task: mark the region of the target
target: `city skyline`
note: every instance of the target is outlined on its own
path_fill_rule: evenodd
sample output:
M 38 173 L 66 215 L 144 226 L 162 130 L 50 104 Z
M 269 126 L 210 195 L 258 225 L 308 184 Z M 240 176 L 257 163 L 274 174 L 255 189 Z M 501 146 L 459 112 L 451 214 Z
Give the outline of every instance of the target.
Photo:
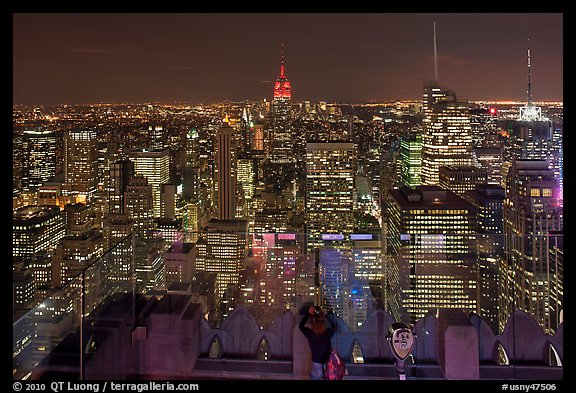
M 233 101 L 272 99 L 272 88 L 278 76 L 283 52 L 286 75 L 293 85 L 293 101 L 362 102 L 421 98 L 423 79 L 433 79 L 433 23 L 436 22 L 439 82 L 471 100 L 485 99 L 526 101 L 527 47 L 532 51 L 532 96 L 535 101 L 563 100 L 563 14 L 495 14 L 398 14 L 325 13 L 253 14 L 183 14 L 157 13 L 33 14 L 14 13 L 13 18 L 13 104 L 33 105 L 82 104 L 110 102 L 187 102 L 193 104 Z M 547 26 L 535 31 L 534 26 Z
M 295 326 L 312 304 L 327 310 L 334 334 L 330 342 L 350 369 L 346 379 L 510 379 L 559 380 L 563 378 L 564 282 L 564 103 L 541 94 L 540 86 L 559 92 L 551 80 L 563 78 L 556 55 L 562 40 L 549 25 L 561 26 L 561 15 L 511 14 L 24 14 L 14 16 L 14 95 L 39 102 L 13 105 L 12 220 L 12 257 L 13 379 L 120 380 L 179 379 L 308 379 L 306 339 Z M 392 332 L 400 324 L 414 334 L 415 347 L 403 375 Z M 530 30 L 541 36 L 528 46 L 517 45 Z M 387 97 L 403 91 L 411 97 Z
M 421 103 L 341 105 L 306 102 L 288 107 L 288 117 L 271 102 L 239 102 L 195 107 L 152 105 L 100 105 L 20 108 L 13 109 L 13 283 L 14 379 L 42 379 L 61 364 L 61 354 L 81 348 L 96 348 L 70 372 L 70 378 L 125 378 L 133 363 L 118 355 L 132 352 L 137 360 L 153 355 L 142 376 L 174 375 L 173 363 L 163 372 L 166 357 L 154 345 L 156 333 L 176 335 L 209 327 L 215 334 L 198 345 L 179 345 L 175 354 L 190 357 L 183 376 L 192 378 L 205 371 L 201 362 L 234 357 L 226 331 L 231 323 L 243 343 L 240 356 L 262 362 L 280 355 L 289 366 L 282 378 L 307 379 L 297 372 L 299 357 L 291 355 L 294 325 L 304 304 L 315 303 L 333 311 L 344 334 L 335 340 L 346 362 L 355 363 L 355 379 L 367 377 L 375 361 L 366 349 L 383 340 L 388 322 L 408 321 L 419 335 L 435 345 L 445 334 L 438 327 L 454 315 L 468 326 L 467 347 L 472 348 L 486 338 L 507 337 L 486 365 L 483 351 L 468 353 L 477 365 L 468 378 L 491 378 L 479 373 L 497 366 L 499 373 L 527 359 L 515 357 L 517 344 L 535 335 L 515 324 L 520 318 L 554 342 L 537 359 L 546 378 L 561 379 L 564 296 L 563 231 L 563 105 L 523 106 L 513 103 L 490 106 L 461 102 L 455 92 L 430 85 Z M 152 313 L 146 328 L 154 334 L 139 336 L 148 351 L 143 357 L 128 340 L 103 341 L 115 336 L 90 333 L 109 325 L 109 310 L 129 309 L 126 295 Z M 415 379 L 460 376 L 465 368 L 456 364 L 450 374 L 440 361 L 434 374 L 412 374 Z M 276 138 L 295 141 L 283 159 L 275 161 Z M 438 166 L 438 176 L 424 185 L 423 168 Z M 55 162 L 54 169 L 37 175 L 37 160 Z M 414 367 L 429 360 L 427 353 L 416 351 Z M 179 328 L 179 316 L 197 327 Z M 527 121 L 522 115 L 530 110 L 540 115 Z M 236 369 L 249 379 L 254 377 L 246 367 Z M 285 344 L 277 345 L 278 331 L 284 331 Z M 378 364 L 392 360 L 380 350 Z M 460 141 L 453 142 L 443 130 L 451 130 Z M 442 154 L 423 155 L 430 146 Z M 48 128 L 55 136 L 31 130 Z M 450 151 L 455 144 L 465 150 Z M 36 177 L 40 186 L 29 184 Z M 110 368 L 109 358 L 118 359 Z

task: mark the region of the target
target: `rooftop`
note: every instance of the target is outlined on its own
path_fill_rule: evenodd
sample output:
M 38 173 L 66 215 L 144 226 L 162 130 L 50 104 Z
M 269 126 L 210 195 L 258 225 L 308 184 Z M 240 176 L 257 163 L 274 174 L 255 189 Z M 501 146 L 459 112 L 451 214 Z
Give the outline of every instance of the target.
M 228 220 L 220 219 L 210 219 L 207 229 L 208 229 L 208 232 L 223 232 L 228 233 L 232 232 L 237 233 L 242 233 L 246 232 L 247 226 L 247 220 L 235 219 Z
M 195 245 L 194 243 L 180 242 L 174 242 L 169 248 L 166 252 L 169 253 L 177 253 L 186 254 L 190 252 L 194 247 Z
M 470 165 L 464 166 L 446 165 L 448 166 L 443 166 L 439 169 L 440 171 L 461 173 L 461 172 L 482 173 L 487 173 L 486 169 L 473 166 Z
M 394 189 L 389 191 L 390 195 L 399 203 L 402 209 L 432 209 L 441 210 L 464 209 L 474 209 L 473 205 L 461 198 L 452 191 L 443 189 L 437 186 L 418 186 L 414 189 L 404 186 L 399 189 Z
M 17 209 L 13 214 L 14 225 L 19 221 L 30 223 L 30 221 L 40 221 L 52 215 L 58 214 L 60 211 L 59 207 L 46 205 L 46 206 L 29 205 Z

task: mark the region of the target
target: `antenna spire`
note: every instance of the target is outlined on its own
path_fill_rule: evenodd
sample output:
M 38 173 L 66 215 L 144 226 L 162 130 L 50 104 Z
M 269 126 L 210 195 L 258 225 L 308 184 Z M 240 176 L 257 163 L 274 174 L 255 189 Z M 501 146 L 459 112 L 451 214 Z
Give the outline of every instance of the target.
M 531 86 L 531 52 L 529 42 L 530 40 L 528 39 L 527 57 L 528 73 L 527 96 L 527 102 L 526 106 L 520 108 L 520 114 L 519 119 L 522 121 L 549 121 L 546 117 L 542 115 L 541 108 L 534 105 L 532 101 Z
M 528 82 L 527 97 L 528 101 L 527 106 L 531 106 L 532 104 L 531 91 L 531 57 L 530 48 L 529 46 L 527 50 L 528 68 Z
M 437 83 L 438 81 L 438 72 L 437 53 L 436 33 L 436 25 L 434 20 L 433 24 L 433 28 L 434 34 L 433 32 L 434 44 L 434 78 Z
M 284 47 L 282 42 L 281 47 L 281 69 L 280 78 L 284 78 L 285 77 L 284 72 Z

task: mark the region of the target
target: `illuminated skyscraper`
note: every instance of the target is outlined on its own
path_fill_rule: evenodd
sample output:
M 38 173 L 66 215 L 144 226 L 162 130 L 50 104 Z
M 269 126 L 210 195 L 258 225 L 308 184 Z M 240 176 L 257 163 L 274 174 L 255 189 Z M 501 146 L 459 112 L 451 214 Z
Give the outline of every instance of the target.
M 255 187 L 255 160 L 251 158 L 241 158 L 237 160 L 237 187 L 242 190 L 239 201 L 242 202 L 237 208 L 237 217 L 245 218 L 253 224 L 254 222 L 252 208 L 252 203 Z
M 291 85 L 285 75 L 284 60 L 282 55 L 280 75 L 274 86 L 274 96 L 272 101 L 270 117 L 270 136 L 272 148 L 271 157 L 271 162 L 284 163 L 289 163 L 294 162 L 293 151 L 293 140 L 291 120 Z
M 177 188 L 176 184 L 172 183 L 165 183 L 161 185 L 161 218 L 175 219 L 176 205 Z
M 198 240 L 200 226 L 199 217 L 199 205 L 196 203 L 187 203 L 186 205 L 184 214 L 182 218 L 182 227 L 184 231 L 184 235 L 183 242 L 194 243 Z
M 251 108 L 247 106 L 243 108 L 240 122 L 239 123 L 240 131 L 239 135 L 240 137 L 239 139 L 238 152 L 240 156 L 248 154 L 251 149 L 252 142 L 251 133 L 253 133 L 253 126 L 254 126 Z
M 129 182 L 124 193 L 124 210 L 134 222 L 134 234 L 140 239 L 147 239 L 151 236 L 151 232 L 153 228 L 153 207 L 152 186 L 148 184 L 147 178 L 143 176 L 135 176 L 129 180 Z
M 26 206 L 16 210 L 13 215 L 12 246 L 13 257 L 21 257 L 30 258 L 35 254 L 45 250 L 53 250 L 61 239 L 66 235 L 63 216 L 60 210 L 57 206 Z
M 498 185 L 490 184 L 481 184 L 476 186 L 474 190 L 467 191 L 463 194 L 463 198 L 470 202 L 476 207 L 477 217 L 477 228 L 478 234 L 476 239 L 480 281 L 480 313 L 486 320 L 495 333 L 499 332 L 499 315 L 498 311 L 499 297 L 499 284 L 498 268 L 503 257 L 504 246 L 503 223 L 503 201 L 505 197 L 505 190 Z
M 163 131 L 163 126 L 159 125 L 149 125 L 147 134 L 149 139 L 148 149 L 163 149 L 164 147 L 163 138 L 164 140 Z
M 548 163 L 549 168 L 553 171 L 554 177 L 558 183 L 559 190 L 563 189 L 563 152 L 562 133 L 561 129 L 554 128 L 552 122 L 544 117 L 539 120 L 525 121 L 518 121 L 514 123 L 510 136 L 510 140 L 506 154 L 506 161 L 510 164 L 515 159 L 544 160 Z
M 245 220 L 226 220 L 212 219 L 207 226 L 207 233 L 197 243 L 198 250 L 197 269 L 218 273 L 216 279 L 218 302 L 226 290 L 229 285 L 238 284 L 241 269 L 244 267 L 244 261 L 247 251 L 247 233 L 246 235 L 247 223 Z
M 200 167 L 199 169 L 200 161 L 199 156 L 200 152 L 199 139 L 199 135 L 196 129 L 192 128 L 187 132 L 186 137 L 185 164 L 183 172 L 183 194 L 184 198 L 197 201 L 199 195 Z
M 397 189 L 401 183 L 401 164 L 400 153 L 397 149 L 390 147 L 383 149 L 380 147 L 380 163 L 379 167 L 380 171 L 380 189 L 383 194 L 385 190 L 393 188 Z
M 337 142 L 306 143 L 306 198 L 305 223 L 308 252 L 315 258 L 316 296 L 318 303 L 332 308 L 336 314 L 350 322 L 350 310 L 346 302 L 349 292 L 348 274 L 351 257 L 348 235 L 354 231 L 354 209 L 355 147 L 353 143 Z
M 171 244 L 174 242 L 182 242 L 183 236 L 182 222 L 178 219 L 171 219 L 162 217 L 154 219 L 154 224 L 153 237 L 164 240 L 167 244 Z
M 96 144 L 96 132 L 92 130 L 72 130 L 66 132 L 64 143 L 64 160 L 65 164 L 64 171 L 64 178 L 65 182 L 62 191 L 64 196 L 70 197 L 72 202 L 77 202 L 90 204 L 97 187 L 97 172 L 98 166 Z
M 422 109 L 423 114 L 422 155 L 422 168 L 421 177 L 423 185 L 437 185 L 439 181 L 439 168 L 443 166 L 472 166 L 472 136 L 471 119 L 468 102 L 464 99 L 459 99 L 453 91 L 441 86 L 438 82 L 438 64 L 436 42 L 436 26 L 434 22 L 434 80 L 425 79 Z
M 422 138 L 421 134 L 417 134 L 416 136 L 408 138 L 401 138 L 400 143 L 401 174 L 401 180 L 403 184 L 413 188 L 414 187 L 421 184 L 422 151 Z
M 238 171 L 237 178 L 238 182 L 243 189 L 245 198 L 249 201 L 251 201 L 253 197 L 255 188 L 254 181 L 255 176 L 254 169 L 254 161 L 250 158 L 242 158 L 237 160 L 237 167 Z
M 128 237 L 133 233 L 134 227 L 134 222 L 127 213 L 110 213 L 105 217 L 103 232 L 103 249 L 106 254 L 106 260 L 107 264 L 106 268 L 109 275 L 109 280 L 114 283 L 118 282 L 128 286 L 131 284 L 134 260 L 125 256 L 133 254 L 133 245 L 132 240 Z
M 26 258 L 24 266 L 29 269 L 30 269 L 34 277 L 34 285 L 35 289 L 42 287 L 47 289 L 51 281 L 51 266 L 52 252 L 44 251 L 37 254 L 31 258 Z M 42 295 L 39 290 L 36 296 L 38 300 L 42 298 Z M 18 263 L 17 258 L 13 258 L 14 266 Z
M 125 213 L 111 213 L 107 215 L 103 231 L 104 239 L 104 250 L 107 251 L 114 247 L 118 243 L 133 233 L 134 225 L 134 221 Z
M 404 187 L 387 191 L 390 195 L 388 207 L 389 253 L 391 257 L 388 263 L 387 276 L 387 303 L 392 314 L 397 320 L 414 322 L 441 308 L 456 308 L 469 312 L 479 313 L 478 265 L 476 258 L 474 241 L 476 222 L 475 207 L 449 190 L 444 190 L 437 186 L 419 186 L 414 189 Z
M 19 317 L 22 315 L 32 307 L 34 299 L 34 292 L 35 288 L 34 277 L 31 270 L 27 269 L 26 270 L 14 269 L 12 277 L 13 277 L 13 303 L 14 315 Z M 24 310 L 19 312 L 19 308 Z
M 334 313 L 342 318 L 350 325 L 351 320 L 351 307 L 347 302 L 350 292 L 350 283 L 349 276 L 351 261 L 350 250 L 340 249 L 337 247 L 332 248 L 328 246 L 320 249 L 318 254 L 319 260 L 319 276 L 321 291 L 321 306 L 334 311 Z
M 380 240 L 378 236 L 369 234 L 352 234 L 351 239 L 353 244 L 352 251 L 352 263 L 350 299 L 352 316 L 352 323 L 355 328 L 359 328 L 364 323 L 369 312 L 375 308 L 383 306 L 385 302 L 383 290 L 385 287 L 385 249 L 386 241 Z
M 262 304 L 268 306 L 280 306 L 284 309 L 293 307 L 297 307 L 301 299 L 297 294 L 295 285 L 296 283 L 297 261 L 302 257 L 302 249 L 299 247 L 301 238 L 293 233 L 255 233 L 252 242 L 252 256 L 253 266 L 261 271 L 260 278 L 260 295 L 258 301 Z
M 152 186 L 153 208 L 153 217 L 161 217 L 162 213 L 161 208 L 161 184 L 169 182 L 169 166 L 170 158 L 169 149 L 156 149 L 154 150 L 142 149 L 140 150 L 133 150 L 130 155 L 130 159 L 134 162 L 134 171 L 136 175 L 145 176 L 148 180 L 148 184 Z
M 13 147 L 12 160 L 12 166 L 13 188 L 13 196 L 18 197 L 20 193 L 22 184 L 21 184 L 23 161 L 25 156 L 22 145 L 23 137 L 20 131 L 14 128 L 13 132 L 12 147 Z
M 352 239 L 363 239 L 361 240 L 354 240 L 352 252 L 353 258 L 353 275 L 355 280 L 359 282 L 363 282 L 367 283 L 372 282 L 380 282 L 384 276 L 384 267 L 382 249 L 382 242 L 379 240 L 371 240 L 375 236 L 368 234 L 353 234 Z
M 558 255 L 551 250 L 562 244 L 563 218 L 563 208 L 559 200 L 558 182 L 554 179 L 554 174 L 545 160 L 514 160 L 507 179 L 506 199 L 504 201 L 505 260 L 500 269 L 501 283 L 500 326 L 503 327 L 506 320 L 514 310 L 524 310 L 535 318 L 547 333 L 553 334 L 559 323 L 561 298 L 557 295 L 562 292 L 558 286 L 560 282 L 555 274 L 560 273 L 551 260 L 551 255 Z
M 38 191 L 38 205 L 47 205 L 58 206 L 60 197 L 61 197 L 61 193 L 62 183 L 48 183 L 41 186 Z
M 185 165 L 191 167 L 199 165 L 200 159 L 200 143 L 198 131 L 193 127 L 186 133 L 185 161 Z
M 97 189 L 94 195 L 93 203 L 96 226 L 102 228 L 104 224 L 105 217 L 110 211 L 110 185 L 111 165 L 116 162 L 122 160 L 122 148 L 118 142 L 114 141 L 104 142 L 100 140 L 97 144 L 97 160 L 98 164 L 97 177 Z
M 473 147 L 475 148 L 485 145 L 486 137 L 490 138 L 497 133 L 498 129 L 496 122 L 498 112 L 496 108 L 492 107 L 488 108 L 483 106 L 481 107 L 471 107 L 469 112 L 470 114 L 470 119 L 471 131 Z
M 96 260 L 103 255 L 103 236 L 97 229 L 92 229 L 78 236 L 66 236 L 61 240 L 56 248 L 52 261 L 52 286 L 57 287 L 65 285 L 71 280 L 81 274 L 83 270 Z
M 439 168 L 439 182 L 438 184 L 441 188 L 448 189 L 461 196 L 468 190 L 474 190 L 477 184 L 487 184 L 487 171 L 483 169 L 472 166 L 443 166 Z
M 258 121 L 254 124 L 253 128 L 252 139 L 252 149 L 255 150 L 260 151 L 258 152 L 264 151 L 264 125 L 262 122 Z
M 165 247 L 162 243 L 161 239 L 153 239 L 145 241 L 135 237 L 134 260 L 136 275 L 136 290 L 145 293 L 149 291 L 165 290 L 165 269 L 163 256 Z
M 355 148 L 353 143 L 328 142 L 324 143 L 306 143 L 306 203 L 305 224 L 309 242 L 309 247 L 316 247 L 322 245 L 321 234 L 338 234 L 347 235 L 353 232 L 354 226 L 354 219 L 353 215 L 354 203 Z
M 217 200 L 218 212 L 217 216 L 219 220 L 231 220 L 235 218 L 236 214 L 236 192 L 237 170 L 237 145 L 235 139 L 235 131 L 228 123 L 224 123 L 218 131 L 216 135 L 216 168 L 217 174 L 216 178 L 217 182 Z
M 114 213 L 120 213 L 124 212 L 124 194 L 130 180 L 134 175 L 134 162 L 127 160 L 120 160 L 110 164 L 108 185 L 109 201 L 109 212 Z
M 262 234 L 265 233 L 281 233 L 286 232 L 288 225 L 288 218 L 287 220 L 288 212 L 286 209 L 272 209 L 266 208 L 261 211 L 255 213 L 254 218 L 254 233 Z
M 284 233 L 273 234 L 275 238 L 274 250 L 268 253 L 269 259 L 266 268 L 276 272 L 275 276 L 280 282 L 281 289 L 282 303 L 285 308 L 292 307 L 297 307 L 300 299 L 296 290 L 296 278 L 298 262 L 302 254 L 301 245 L 301 238 L 296 236 L 296 234 Z
M 472 166 L 472 141 L 470 119 L 467 102 L 457 98 L 455 92 L 442 87 L 437 82 L 426 81 L 424 85 L 423 108 L 422 159 L 422 183 L 428 185 L 439 184 L 439 167 L 448 165 L 463 166 Z
M 82 234 L 87 232 L 94 227 L 93 209 L 82 203 L 77 203 L 75 204 L 66 204 L 64 208 L 64 217 L 66 228 L 66 236 L 81 236 Z
M 559 198 L 562 199 L 563 189 L 563 146 L 562 129 L 554 127 L 552 121 L 543 115 L 540 107 L 535 106 L 532 100 L 531 57 L 530 49 L 528 48 L 527 54 L 528 64 L 528 73 L 527 102 L 526 106 L 520 108 L 518 121 L 513 125 L 508 148 L 505 153 L 506 167 L 509 167 L 514 159 L 546 160 L 549 168 L 553 171 L 559 192 Z
M 186 283 L 191 284 L 194 272 L 195 272 L 196 248 L 194 244 L 183 242 L 176 242 L 170 246 L 170 248 L 164 253 L 165 277 L 165 286 L 167 289 L 171 287 L 172 283 Z
M 22 190 L 26 192 L 38 188 L 45 182 L 56 174 L 56 137 L 54 131 L 38 131 L 28 130 L 23 132 L 21 140 L 21 155 L 22 159 L 21 166 L 21 182 Z
M 484 146 L 473 148 L 473 160 L 474 166 L 486 170 L 487 174 L 487 184 L 501 185 L 502 181 L 503 151 L 501 146 L 497 146 L 483 145 Z

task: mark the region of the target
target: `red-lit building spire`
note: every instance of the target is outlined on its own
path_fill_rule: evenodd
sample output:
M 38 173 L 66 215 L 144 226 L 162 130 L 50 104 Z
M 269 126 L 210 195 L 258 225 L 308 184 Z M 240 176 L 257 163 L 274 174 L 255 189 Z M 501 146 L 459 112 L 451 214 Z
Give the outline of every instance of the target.
M 281 58 L 281 67 L 280 78 L 285 78 L 284 71 L 284 56 L 283 45 L 282 43 Z
M 285 75 L 284 57 L 283 48 L 282 44 L 280 75 L 276 82 L 274 86 L 274 99 L 291 99 L 291 86 Z

